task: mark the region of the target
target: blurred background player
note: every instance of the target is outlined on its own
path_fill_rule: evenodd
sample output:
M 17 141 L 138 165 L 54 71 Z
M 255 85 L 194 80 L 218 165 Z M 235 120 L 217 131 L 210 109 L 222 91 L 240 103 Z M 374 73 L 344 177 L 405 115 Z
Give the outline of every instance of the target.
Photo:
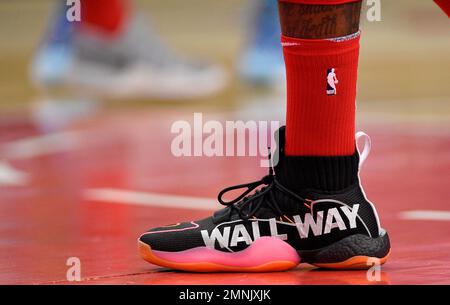
M 120 98 L 127 97 L 142 97 L 158 99 L 190 99 L 213 94 L 224 88 L 227 79 L 223 68 L 198 60 L 188 58 L 167 47 L 151 29 L 144 18 L 133 9 L 131 0 L 81 0 L 82 14 L 81 23 L 67 21 L 66 15 L 67 7 L 63 2 L 58 2 L 58 8 L 43 42 L 33 62 L 31 73 L 33 81 L 39 85 L 48 86 L 61 83 L 66 85 L 84 88 L 104 96 Z
M 96 108 L 96 104 L 92 101 L 92 97 L 121 99 L 126 98 L 140 98 L 162 100 L 191 100 L 212 95 L 223 89 L 227 83 L 227 75 L 222 67 L 208 63 L 203 60 L 189 58 L 168 47 L 152 30 L 146 19 L 134 10 L 132 0 L 81 0 L 82 13 L 81 22 L 69 22 L 66 16 L 67 8 L 65 1 L 59 1 L 42 42 L 38 49 L 31 65 L 31 78 L 34 84 L 48 92 L 52 89 L 63 87 L 71 89 L 72 97 L 65 99 L 64 104 L 59 101 L 53 102 L 47 98 L 36 107 L 35 118 L 42 125 L 59 125 L 66 121 L 71 121 L 78 117 L 83 117 Z

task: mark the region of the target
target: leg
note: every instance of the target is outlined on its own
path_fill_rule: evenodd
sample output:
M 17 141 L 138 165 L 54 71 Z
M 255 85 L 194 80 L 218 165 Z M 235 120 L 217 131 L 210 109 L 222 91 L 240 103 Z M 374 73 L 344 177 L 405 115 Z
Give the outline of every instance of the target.
M 346 36 L 350 34 L 355 33 L 359 30 L 359 25 L 361 5 L 361 1 L 332 5 L 311 5 L 298 3 L 284 2 L 279 2 L 279 11 L 281 27 L 283 35 L 291 37 L 310 39 L 322 39 Z
M 314 5 L 302 4 L 297 2 L 316 3 L 321 1 L 306 0 L 289 2 L 279 1 L 279 8 L 287 76 L 286 152 L 288 155 L 321 156 L 344 155 L 352 155 L 355 149 L 354 138 L 356 82 L 359 45 L 359 37 L 358 33 L 361 2 L 357 1 L 334 5 Z M 336 89 L 340 94 L 327 95 L 326 83 L 332 69 L 340 82 Z M 341 37 L 351 38 L 341 42 L 326 40 Z
M 65 15 L 67 8 L 64 1 L 58 1 L 60 7 L 57 13 L 57 22 L 52 22 L 50 35 L 46 35 L 45 40 L 41 45 L 33 62 L 31 74 L 34 82 L 43 88 L 66 87 L 73 93 L 83 92 L 97 98 L 114 98 L 118 99 L 131 98 L 182 100 L 210 96 L 222 90 L 227 84 L 227 74 L 222 67 L 197 58 L 193 59 L 180 55 L 169 47 L 151 27 L 144 16 L 134 8 L 132 0 L 81 0 L 81 22 L 68 22 Z
M 388 235 L 380 227 L 375 209 L 365 196 L 359 183 L 359 154 L 356 150 L 354 130 L 356 78 L 359 44 L 358 26 L 360 1 L 336 1 L 340 5 L 308 5 L 312 3 L 329 3 L 333 1 L 315 0 L 294 0 L 287 2 L 280 0 L 280 17 L 283 34 L 282 41 L 287 77 L 287 126 L 278 130 L 278 162 L 273 171 L 260 180 L 227 188 L 219 193 L 218 200 L 225 208 L 200 221 L 179 223 L 173 226 L 152 229 L 139 236 L 139 246 L 142 257 L 150 263 L 172 268 L 193 271 L 274 271 L 290 269 L 300 262 L 306 262 L 317 266 L 338 269 L 368 268 L 368 259 L 377 258 L 382 265 L 389 255 L 390 247 Z M 244 193 L 230 201 L 224 201 L 223 194 L 242 188 Z

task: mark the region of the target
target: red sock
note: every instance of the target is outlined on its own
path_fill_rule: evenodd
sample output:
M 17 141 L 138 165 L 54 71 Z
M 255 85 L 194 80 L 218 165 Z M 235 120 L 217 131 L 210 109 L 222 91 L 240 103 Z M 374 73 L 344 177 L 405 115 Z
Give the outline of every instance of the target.
M 286 155 L 317 156 L 326 156 L 349 155 L 353 154 L 355 149 L 355 105 L 357 70 L 359 50 L 359 32 L 341 39 L 326 39 L 322 40 L 306 39 L 301 39 L 282 36 L 283 51 L 286 67 L 287 83 Z
M 122 29 L 127 17 L 129 9 L 129 0 L 82 0 L 81 10 L 82 20 L 82 24 L 94 28 L 103 32 L 106 34 L 117 34 Z

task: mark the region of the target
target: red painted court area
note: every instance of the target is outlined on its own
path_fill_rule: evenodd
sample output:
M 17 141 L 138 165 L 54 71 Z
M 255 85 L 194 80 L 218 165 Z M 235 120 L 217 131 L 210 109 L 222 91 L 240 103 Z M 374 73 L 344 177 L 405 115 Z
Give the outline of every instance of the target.
M 78 257 L 81 262 L 81 284 L 347 284 L 450 284 L 450 175 L 450 134 L 448 126 L 437 123 L 367 123 L 359 127 L 372 137 L 373 148 L 361 174 L 367 195 L 376 205 L 380 214 L 382 226 L 389 231 L 392 244 L 392 255 L 383 267 L 379 283 L 367 281 L 366 271 L 331 271 L 316 269 L 303 263 L 290 272 L 254 274 L 196 274 L 170 271 L 146 263 L 138 256 L 136 240 L 140 233 L 151 227 L 208 216 L 218 206 L 214 202 L 217 193 L 224 187 L 260 178 L 266 171 L 259 166 L 259 158 L 194 157 L 190 158 L 176 158 L 170 152 L 170 144 L 174 135 L 170 133 L 170 124 L 181 116 L 170 112 L 154 112 L 150 111 L 106 114 L 66 131 L 48 135 L 40 135 L 31 125 L 21 122 L 4 122 L 0 128 L 1 149 L 14 167 L 29 174 L 29 182 L 20 186 L 0 186 L 0 284 L 68 284 L 66 260 L 70 257 Z

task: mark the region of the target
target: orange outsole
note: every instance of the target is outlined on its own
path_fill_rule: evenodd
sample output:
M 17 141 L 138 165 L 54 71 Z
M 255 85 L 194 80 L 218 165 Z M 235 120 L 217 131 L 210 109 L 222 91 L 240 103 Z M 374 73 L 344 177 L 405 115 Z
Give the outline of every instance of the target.
M 139 240 L 138 245 L 140 254 L 145 261 L 160 266 L 173 269 L 194 272 L 268 272 L 283 271 L 291 269 L 297 266 L 298 264 L 288 261 L 275 261 L 260 265 L 251 267 L 229 266 L 206 262 L 192 263 L 181 263 L 168 261 L 155 256 L 150 246 L 140 241 Z

